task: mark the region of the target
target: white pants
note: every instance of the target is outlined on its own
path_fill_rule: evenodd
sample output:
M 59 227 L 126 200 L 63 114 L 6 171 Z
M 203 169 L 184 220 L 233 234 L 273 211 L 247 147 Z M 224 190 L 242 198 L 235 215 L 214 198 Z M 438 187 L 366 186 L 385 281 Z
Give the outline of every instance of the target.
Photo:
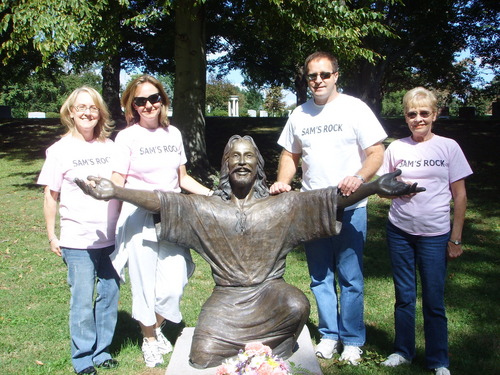
M 183 291 L 189 277 L 194 272 L 194 266 L 189 249 L 180 246 L 166 241 L 158 241 L 154 229 L 152 214 L 142 209 L 129 205 L 124 203 L 118 224 L 117 243 L 118 252 L 122 251 L 127 259 L 132 293 L 132 317 L 140 322 L 145 326 L 153 326 L 156 322 L 156 313 L 168 320 L 177 323 L 183 319 L 179 306 Z M 121 257 L 116 255 L 116 259 Z

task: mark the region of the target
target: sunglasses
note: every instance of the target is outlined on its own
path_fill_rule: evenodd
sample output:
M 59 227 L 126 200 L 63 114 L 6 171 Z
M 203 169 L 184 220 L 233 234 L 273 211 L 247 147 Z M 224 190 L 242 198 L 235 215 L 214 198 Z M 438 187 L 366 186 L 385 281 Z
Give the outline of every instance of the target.
M 421 118 L 427 118 L 434 112 L 428 111 L 421 111 L 419 112 L 413 111 L 409 112 L 407 112 L 406 115 L 409 119 L 414 119 L 418 116 L 416 115 L 420 115 Z
M 148 97 L 136 97 L 133 99 L 133 103 L 137 106 L 145 106 L 148 101 L 152 104 L 157 104 L 155 103 L 161 102 L 161 95 L 158 93 L 154 93 L 156 94 L 153 94 Z
M 306 76 L 308 81 L 316 81 L 318 74 L 322 80 L 328 79 L 332 76 L 331 75 L 335 73 L 336 72 L 321 72 L 319 73 L 315 73 L 307 74 Z

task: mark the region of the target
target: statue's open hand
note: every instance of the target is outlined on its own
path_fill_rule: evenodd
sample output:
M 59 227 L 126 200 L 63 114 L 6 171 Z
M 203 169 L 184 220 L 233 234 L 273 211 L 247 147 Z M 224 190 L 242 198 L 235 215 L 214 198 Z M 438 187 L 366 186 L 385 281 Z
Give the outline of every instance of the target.
M 82 190 L 86 194 L 91 196 L 99 200 L 107 200 L 111 199 L 115 197 L 115 185 L 109 179 L 99 177 L 91 176 L 86 177 L 90 183 L 88 183 L 81 179 L 75 178 L 74 181 Z
M 377 182 L 379 191 L 376 193 L 382 196 L 402 196 L 414 194 L 425 191 L 427 189 L 424 187 L 417 187 L 417 183 L 409 184 L 399 181 L 395 178 L 400 175 L 401 175 L 402 171 L 400 169 L 396 169 L 394 172 L 385 174 L 375 181 Z

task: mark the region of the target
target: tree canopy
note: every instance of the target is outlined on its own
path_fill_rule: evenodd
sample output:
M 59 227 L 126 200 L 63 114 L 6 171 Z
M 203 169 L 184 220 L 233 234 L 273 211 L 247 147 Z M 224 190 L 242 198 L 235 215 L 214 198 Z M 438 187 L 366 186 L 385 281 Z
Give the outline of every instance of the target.
M 340 84 L 345 91 L 358 96 L 377 110 L 385 93 L 417 85 L 445 88 L 451 93 L 457 91 L 455 83 L 466 81 L 474 72 L 454 63 L 457 52 L 469 47 L 473 59 L 480 58 L 480 64 L 490 67 L 498 74 L 498 54 L 499 4 L 492 0 L 422 0 L 418 2 L 410 0 L 231 0 L 133 0 L 4 0 L 0 5 L 0 59 L 4 66 L 0 76 L 6 82 L 22 83 L 37 69 L 78 71 L 96 63 L 102 67 L 102 93 L 116 118 L 122 113 L 119 104 L 120 70 L 140 71 L 156 74 L 174 74 L 174 121 L 184 135 L 191 164 L 205 168 L 204 124 L 206 71 L 212 69 L 222 76 L 230 69 L 242 69 L 247 87 L 282 86 L 295 92 L 299 103 L 306 100 L 306 86 L 301 73 L 301 66 L 305 57 L 316 50 L 327 50 L 337 55 L 341 63 Z M 207 54 L 219 56 L 208 64 Z

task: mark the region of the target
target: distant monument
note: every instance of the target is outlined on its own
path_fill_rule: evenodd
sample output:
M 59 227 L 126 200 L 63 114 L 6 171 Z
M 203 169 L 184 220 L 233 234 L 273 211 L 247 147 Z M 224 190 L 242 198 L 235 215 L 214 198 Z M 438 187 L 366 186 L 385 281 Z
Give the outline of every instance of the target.
M 46 116 L 45 112 L 28 112 L 28 118 L 46 118 Z
M 228 116 L 231 117 L 239 117 L 239 97 L 236 95 L 232 95 L 229 97 L 228 106 Z

